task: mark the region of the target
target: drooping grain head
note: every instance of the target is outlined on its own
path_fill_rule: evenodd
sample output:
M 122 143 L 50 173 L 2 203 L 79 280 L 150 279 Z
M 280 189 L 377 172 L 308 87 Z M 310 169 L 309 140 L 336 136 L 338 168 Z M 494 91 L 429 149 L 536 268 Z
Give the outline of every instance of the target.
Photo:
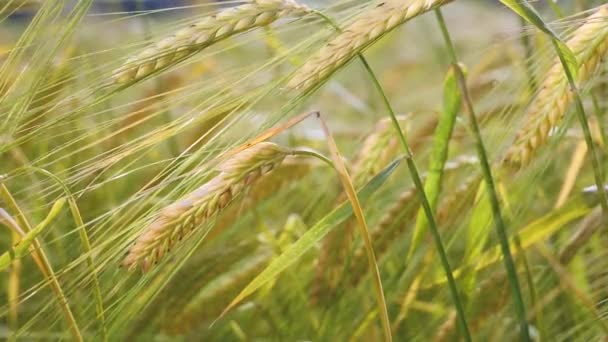
M 312 11 L 307 6 L 301 5 L 293 0 L 255 0 L 242 5 L 227 9 L 213 16 L 208 16 L 184 28 L 154 44 L 128 59 L 113 75 L 115 82 L 121 84 L 142 78 L 160 69 L 176 63 L 226 38 L 255 28 L 269 25 L 279 19 L 290 16 L 302 16 Z
M 288 83 L 288 88 L 307 90 L 322 82 L 337 70 L 343 66 L 359 53 L 367 48 L 384 35 L 405 22 L 421 14 L 452 1 L 453 0 L 386 0 L 378 4 L 375 8 L 363 12 L 344 30 L 323 47 L 300 68 L 293 76 Z
M 544 79 L 540 90 L 526 112 L 526 121 L 517 135 L 513 144 L 506 153 L 505 162 L 515 166 L 524 166 L 530 162 L 534 153 L 546 140 L 551 129 L 559 124 L 566 113 L 573 99 L 563 68 L 559 60 L 556 60 Z M 576 30 L 567 44 L 575 55 L 579 64 L 578 76 L 576 80 L 578 88 L 583 88 L 594 75 L 608 52 L 608 6 L 602 6 L 589 17 L 584 24 Z
M 285 157 L 289 154 L 290 150 L 273 143 L 261 142 L 235 155 L 218 167 L 220 173 L 204 185 L 183 198 L 161 210 L 151 224 L 147 226 L 134 242 L 123 262 L 123 266 L 132 269 L 139 264 L 144 272 L 159 261 L 163 256 L 183 238 L 205 223 L 212 217 L 224 209 L 238 196 L 264 175 L 268 173 L 282 162 Z

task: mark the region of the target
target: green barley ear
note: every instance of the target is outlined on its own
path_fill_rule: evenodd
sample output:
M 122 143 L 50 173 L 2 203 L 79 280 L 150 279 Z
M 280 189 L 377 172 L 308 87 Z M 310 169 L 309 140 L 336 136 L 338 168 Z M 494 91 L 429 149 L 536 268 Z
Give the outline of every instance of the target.
M 191 56 L 216 43 L 231 36 L 259 27 L 267 26 L 279 19 L 284 17 L 305 15 L 311 11 L 307 6 L 301 5 L 292 0 L 255 0 L 239 6 L 224 10 L 213 16 L 207 16 L 196 22 L 159 41 L 128 59 L 124 64 L 114 72 L 113 79 L 120 84 L 143 78 L 162 68 L 175 64 L 184 59 Z
M 261 142 L 233 156 L 218 167 L 220 173 L 201 187 L 179 200 L 161 210 L 151 224 L 147 226 L 137 238 L 125 257 L 122 265 L 131 270 L 138 265 L 146 272 L 183 238 L 205 223 L 211 218 L 226 208 L 233 200 L 247 189 L 255 182 L 278 166 L 291 151 L 287 148 L 268 142 Z

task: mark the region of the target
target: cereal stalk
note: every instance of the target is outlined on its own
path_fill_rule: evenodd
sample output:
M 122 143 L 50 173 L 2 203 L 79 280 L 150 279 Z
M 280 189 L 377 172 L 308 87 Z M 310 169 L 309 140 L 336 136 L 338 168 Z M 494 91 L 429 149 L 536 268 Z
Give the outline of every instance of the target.
M 486 186 L 488 198 L 492 209 L 493 217 L 498 235 L 502 253 L 504 257 L 504 262 L 513 295 L 513 299 L 520 326 L 520 332 L 522 341 L 530 341 L 530 339 L 526 317 L 525 308 L 515 265 L 510 248 L 505 223 L 502 214 L 489 161 L 473 105 L 467 87 L 464 73 L 459 64 L 455 49 L 444 19 L 440 9 L 436 9 L 435 12 L 437 21 L 441 31 L 450 57 L 460 93 L 462 97 L 463 103 L 469 118 L 469 123 L 474 137 L 476 150 L 480 163 L 482 173 Z M 461 320 L 460 325 L 461 329 L 468 329 L 465 322 Z M 466 333 L 470 341 L 470 336 L 468 331 Z

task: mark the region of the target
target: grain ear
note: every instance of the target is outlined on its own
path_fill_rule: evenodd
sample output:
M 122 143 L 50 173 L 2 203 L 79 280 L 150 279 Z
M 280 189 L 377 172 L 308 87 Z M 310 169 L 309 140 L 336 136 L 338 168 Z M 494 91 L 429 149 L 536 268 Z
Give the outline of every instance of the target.
M 122 84 L 143 78 L 158 70 L 177 63 L 228 37 L 259 27 L 267 26 L 284 17 L 305 15 L 311 11 L 307 6 L 301 5 L 292 0 L 256 0 L 243 5 L 221 11 L 217 15 L 205 17 L 150 46 L 130 58 L 119 68 L 114 72 L 112 77 L 116 83 Z
M 377 40 L 401 24 L 441 5 L 451 2 L 452 0 L 387 0 L 380 3 L 374 8 L 359 15 L 354 22 L 322 48 L 295 73 L 288 83 L 288 88 L 306 90 L 312 88 L 326 79 L 334 72 L 347 63 L 355 56 L 371 45 Z
M 147 226 L 137 238 L 123 261 L 123 266 L 131 269 L 139 265 L 145 273 L 162 258 L 173 247 L 181 240 L 199 227 L 205 224 L 209 219 L 225 209 L 232 201 L 263 176 L 279 165 L 290 152 L 290 150 L 270 142 L 261 142 L 233 156 L 227 160 L 219 167 L 220 173 L 215 177 L 196 190 L 179 200 L 161 210 L 151 224 Z
M 530 162 L 535 152 L 546 140 L 552 128 L 558 125 L 564 116 L 573 100 L 563 68 L 559 60 L 556 61 L 546 75 L 539 91 L 526 113 L 526 121 L 518 133 L 513 144 L 506 153 L 505 162 L 517 166 L 524 166 Z M 578 60 L 579 66 L 577 84 L 582 88 L 594 75 L 608 52 L 608 6 L 602 6 L 586 19 L 585 23 L 574 32 L 573 36 L 567 43 L 568 47 L 572 50 Z

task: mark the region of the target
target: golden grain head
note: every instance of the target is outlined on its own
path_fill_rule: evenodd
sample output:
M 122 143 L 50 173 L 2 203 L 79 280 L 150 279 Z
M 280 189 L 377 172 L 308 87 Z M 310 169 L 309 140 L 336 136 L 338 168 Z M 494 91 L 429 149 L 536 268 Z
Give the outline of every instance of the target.
M 130 58 L 114 72 L 112 77 L 116 83 L 122 84 L 143 78 L 160 69 L 173 65 L 214 44 L 233 35 L 247 31 L 257 27 L 267 26 L 281 18 L 292 16 L 300 16 L 310 13 L 311 9 L 292 0 L 256 0 L 245 4 L 224 10 L 213 16 L 207 16 L 148 47 Z
M 301 68 L 297 70 L 288 83 L 288 88 L 306 90 L 311 89 L 322 82 L 347 63 L 360 52 L 367 48 L 384 35 L 403 23 L 439 6 L 451 2 L 452 0 L 387 0 L 378 3 L 373 9 L 363 11 L 353 22 L 309 59 Z
M 218 167 L 220 173 L 198 189 L 160 211 L 152 222 L 138 236 L 123 261 L 123 266 L 131 269 L 138 265 L 145 271 L 155 264 L 179 241 L 204 224 L 212 217 L 219 213 L 256 181 L 279 165 L 291 150 L 270 142 L 261 142 L 231 157 Z
M 552 129 L 559 124 L 568 110 L 573 99 L 561 62 L 557 59 L 551 68 L 545 76 L 541 88 L 526 112 L 526 119 L 522 127 L 519 131 L 512 146 L 507 151 L 504 161 L 509 164 L 521 167 L 529 163 L 532 159 L 536 151 L 547 139 Z M 582 26 L 577 29 L 567 44 L 575 55 L 579 64 L 578 76 L 576 80 L 579 88 L 584 88 L 589 81 L 596 73 L 603 60 L 608 52 L 608 6 L 602 6 L 589 17 Z

